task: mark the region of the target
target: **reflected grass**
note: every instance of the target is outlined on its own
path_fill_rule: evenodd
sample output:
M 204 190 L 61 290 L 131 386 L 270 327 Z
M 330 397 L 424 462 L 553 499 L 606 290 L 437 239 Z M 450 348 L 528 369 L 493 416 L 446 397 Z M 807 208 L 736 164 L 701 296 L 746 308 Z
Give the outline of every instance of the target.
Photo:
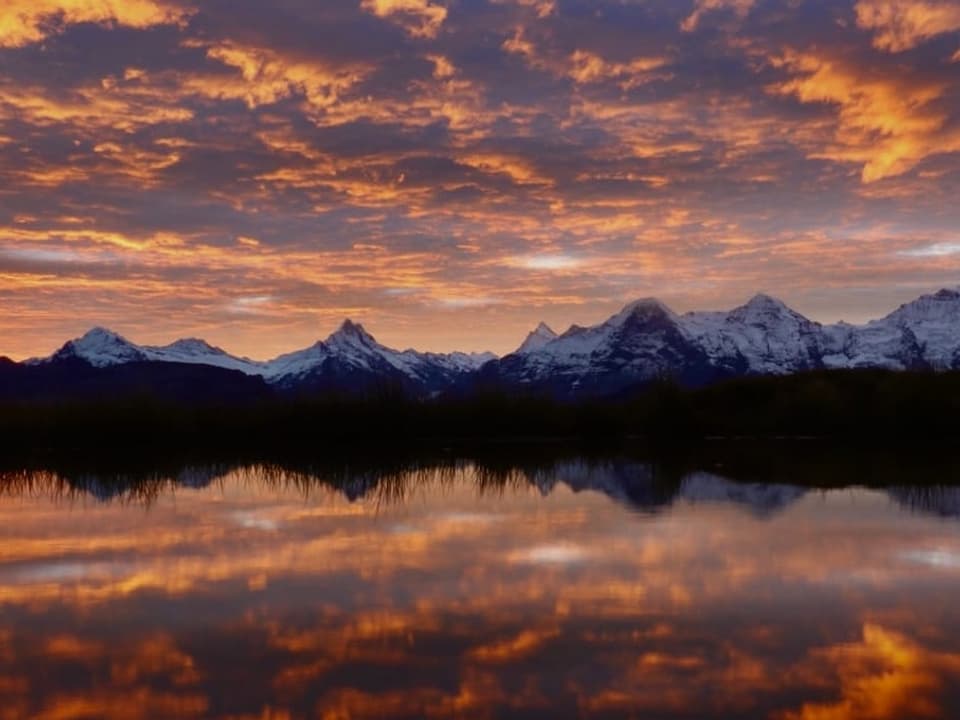
M 339 493 L 351 502 L 361 500 L 381 506 L 403 505 L 428 488 L 434 494 L 468 484 L 479 497 L 499 497 L 527 489 L 548 495 L 559 481 L 576 490 L 600 488 L 608 494 L 623 496 L 627 502 L 647 511 L 669 506 L 688 479 L 702 475 L 745 486 L 777 486 L 812 489 L 860 486 L 890 490 L 901 504 L 919 509 L 944 508 L 945 514 L 960 515 L 960 507 L 953 508 L 953 488 L 960 486 L 960 455 L 947 451 L 918 457 L 910 453 L 877 453 L 818 442 L 722 442 L 706 444 L 680 453 L 655 454 L 645 445 L 608 450 L 555 443 L 446 448 L 429 452 L 417 449 L 360 454 L 347 451 L 340 454 L 272 456 L 248 455 L 225 460 L 221 455 L 134 455 L 60 454 L 0 465 L 0 497 L 45 497 L 68 502 L 91 496 L 101 501 L 150 505 L 160 497 L 184 490 L 223 486 L 226 481 L 241 487 L 295 493 L 306 500 L 318 493 Z

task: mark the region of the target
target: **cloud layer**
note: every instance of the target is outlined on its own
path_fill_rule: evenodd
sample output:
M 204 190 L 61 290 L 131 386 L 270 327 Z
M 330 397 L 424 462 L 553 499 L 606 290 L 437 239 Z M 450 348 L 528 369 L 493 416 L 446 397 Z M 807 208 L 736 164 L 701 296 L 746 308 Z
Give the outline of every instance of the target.
M 928 251 L 957 244 L 960 173 L 960 3 L 955 0 L 780 1 L 702 0 L 669 3 L 611 0 L 359 0 L 343 3 L 155 0 L 13 0 L 0 8 L 0 251 L 1 353 L 19 357 L 47 352 L 59 341 L 95 323 L 109 325 L 145 343 L 198 333 L 236 352 L 262 357 L 309 344 L 349 314 L 385 341 L 431 349 L 511 349 L 540 318 L 555 324 L 596 321 L 631 298 L 656 294 L 679 309 L 731 306 L 759 289 L 775 293 L 816 318 L 876 316 L 922 291 L 956 283 L 960 254 Z

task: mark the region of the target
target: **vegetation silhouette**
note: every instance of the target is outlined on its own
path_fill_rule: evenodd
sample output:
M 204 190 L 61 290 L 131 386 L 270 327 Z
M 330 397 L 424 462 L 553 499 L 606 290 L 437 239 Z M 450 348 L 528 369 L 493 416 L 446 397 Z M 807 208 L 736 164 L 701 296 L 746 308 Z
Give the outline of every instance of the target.
M 960 414 L 960 372 L 912 373 L 867 370 L 813 372 L 788 376 L 743 378 L 697 389 L 685 388 L 666 377 L 620 396 L 572 403 L 547 397 L 492 389 L 472 394 L 423 400 L 410 397 L 399 388 L 386 386 L 359 395 L 330 393 L 284 397 L 257 397 L 244 401 L 193 401 L 146 392 L 58 401 L 50 399 L 0 403 L 0 438 L 4 454 L 57 450 L 131 452 L 144 449 L 223 451 L 256 449 L 264 451 L 333 449 L 348 446 L 368 448 L 467 442 L 524 442 L 553 439 L 605 444 L 633 440 L 658 446 L 687 445 L 718 437 L 807 437 L 875 445 L 954 441 L 957 435 L 956 419 Z

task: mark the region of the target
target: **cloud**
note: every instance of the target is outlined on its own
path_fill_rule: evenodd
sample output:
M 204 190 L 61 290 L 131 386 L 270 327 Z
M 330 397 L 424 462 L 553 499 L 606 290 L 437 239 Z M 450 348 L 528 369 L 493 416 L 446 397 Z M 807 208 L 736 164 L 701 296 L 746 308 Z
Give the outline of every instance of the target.
M 447 296 L 437 298 L 436 302 L 441 306 L 450 309 L 479 308 L 500 304 L 502 300 L 493 297 L 483 296 Z
M 567 254 L 557 253 L 555 254 L 544 254 L 519 257 L 510 259 L 510 264 L 519 267 L 531 270 L 543 270 L 547 271 L 558 270 L 567 270 L 575 268 L 581 265 L 582 260 Z
M 397 22 L 410 34 L 417 37 L 431 38 L 437 35 L 447 16 L 447 8 L 432 0 L 361 0 L 363 9 L 379 17 L 388 18 Z
M 68 263 L 86 263 L 97 262 L 97 258 L 89 253 L 63 248 L 19 247 L 0 250 L 0 256 L 15 260 L 22 260 L 30 262 L 63 264 Z
M 840 57 L 831 57 L 812 52 L 790 52 L 774 60 L 774 65 L 788 71 L 792 79 L 770 85 L 771 92 L 793 96 L 803 103 L 825 103 L 836 107 L 838 112 L 834 143 L 812 152 L 815 156 L 863 164 L 862 180 L 868 183 L 903 174 L 931 155 L 960 151 L 960 130 L 936 104 L 950 89 L 946 81 L 892 73 L 880 68 L 857 66 Z
M 681 29 L 686 32 L 692 32 L 698 28 L 704 16 L 712 12 L 720 10 L 731 10 L 738 18 L 745 18 L 756 3 L 756 0 L 695 0 L 694 10 L 681 22 Z
M 570 76 L 573 80 L 579 83 L 588 83 L 611 79 L 619 81 L 625 90 L 643 82 L 650 72 L 660 68 L 667 64 L 667 59 L 656 57 L 639 57 L 623 63 L 615 62 L 608 62 L 598 55 L 578 49 L 570 58 L 571 63 Z
M 960 30 L 960 5 L 954 0 L 858 0 L 855 6 L 857 26 L 874 32 L 873 43 L 877 49 L 896 53 L 911 49 L 931 38 Z
M 0 325 L 5 355 L 36 355 L 88 324 L 118 324 L 150 334 L 201 334 L 246 354 L 274 354 L 313 342 L 346 315 L 365 321 L 385 342 L 434 349 L 510 350 L 542 315 L 558 322 L 594 322 L 637 295 L 660 295 L 680 309 L 729 305 L 758 287 L 775 286 L 833 317 L 852 302 L 865 317 L 888 311 L 891 284 L 905 293 L 935 288 L 960 272 L 960 254 L 948 253 L 958 223 L 960 86 L 950 37 L 928 31 L 945 26 L 864 11 L 881 3 L 799 0 L 665 3 L 598 0 L 587 5 L 539 0 L 288 3 L 268 7 L 261 2 L 41 2 L 4 4 L 0 87 L 0 301 L 8 311 Z M 897 53 L 873 44 L 890 26 L 916 45 Z M 260 307 L 236 299 L 274 297 Z
M 0 47 L 17 47 L 42 41 L 47 36 L 60 32 L 68 25 L 82 23 L 113 24 L 141 29 L 162 25 L 182 24 L 192 12 L 162 0 L 5 0 L 0 10 Z
M 207 57 L 240 72 L 238 76 L 207 75 L 195 74 L 187 77 L 181 87 L 185 92 L 194 92 L 213 99 L 241 99 L 251 108 L 266 104 L 272 104 L 296 94 L 302 94 L 311 106 L 321 109 L 335 105 L 344 91 L 359 82 L 369 70 L 360 66 L 332 65 L 316 60 L 292 58 L 270 49 L 245 46 L 227 42 L 207 48 Z
M 539 19 L 546 18 L 555 13 L 557 9 L 557 5 L 556 0 L 492 0 L 493 3 L 503 5 L 509 5 L 513 4 L 525 8 L 531 9 Z
M 268 311 L 275 300 L 274 296 L 266 295 L 256 296 L 239 297 L 232 300 L 228 303 L 227 308 L 228 312 L 239 314 L 258 314 Z
M 960 254 L 960 242 L 943 242 L 902 251 L 899 254 L 911 257 L 941 257 Z
M 829 647 L 815 653 L 815 657 L 839 676 L 841 697 L 834 702 L 807 703 L 798 711 L 783 713 L 783 720 L 890 720 L 903 717 L 935 717 L 941 714 L 940 695 L 943 685 L 960 675 L 960 655 L 937 652 L 923 647 L 906 636 L 875 624 L 866 624 L 863 628 L 862 641 Z

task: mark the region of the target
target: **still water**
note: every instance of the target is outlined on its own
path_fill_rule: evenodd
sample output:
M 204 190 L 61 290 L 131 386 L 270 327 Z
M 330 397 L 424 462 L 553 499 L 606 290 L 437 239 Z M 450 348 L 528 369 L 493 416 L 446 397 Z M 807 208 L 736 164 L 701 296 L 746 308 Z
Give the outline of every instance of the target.
M 812 489 L 781 483 L 741 482 L 718 473 L 689 472 L 664 482 L 653 466 L 631 461 L 565 461 L 534 470 L 484 468 L 465 461 L 382 472 L 346 469 L 334 476 L 272 467 L 192 467 L 131 477 L 43 471 L 0 473 L 0 718 L 697 718 L 764 718 L 810 720 L 960 717 L 960 490 L 944 486 Z

